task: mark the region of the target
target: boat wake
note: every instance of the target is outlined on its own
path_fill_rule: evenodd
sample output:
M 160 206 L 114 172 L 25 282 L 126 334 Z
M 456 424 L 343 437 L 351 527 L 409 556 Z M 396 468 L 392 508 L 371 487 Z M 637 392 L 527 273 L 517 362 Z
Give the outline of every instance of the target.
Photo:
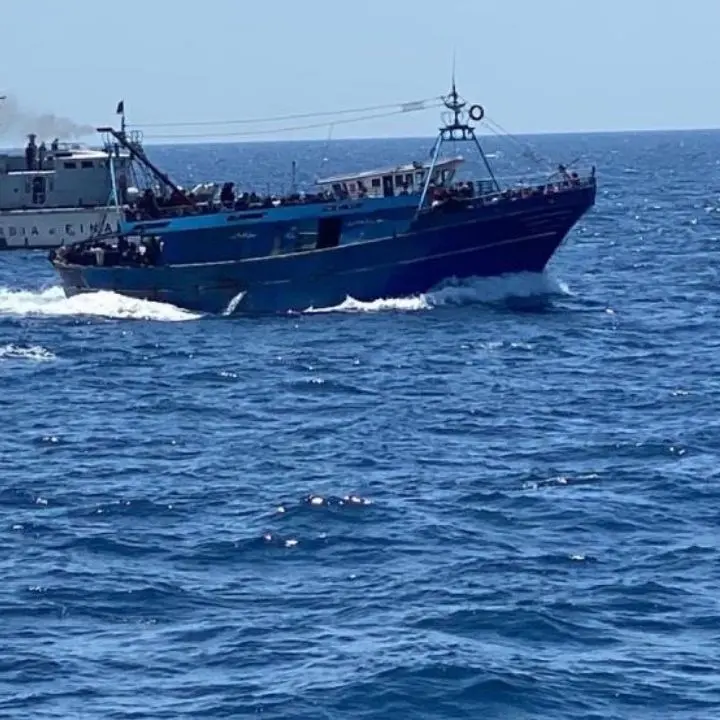
M 514 309 L 540 309 L 545 307 L 555 298 L 572 296 L 571 292 L 564 283 L 544 274 L 525 273 L 500 277 L 488 278 L 450 279 L 428 293 L 410 297 L 386 298 L 365 302 L 349 297 L 342 303 L 334 307 L 306 309 L 305 313 L 368 313 L 388 311 L 408 312 L 429 310 L 445 306 L 486 305 L 499 305 Z M 168 304 L 132 298 L 108 291 L 99 291 L 66 298 L 61 287 L 52 287 L 41 290 L 22 290 L 0 287 L 0 317 L 61 317 L 84 316 L 112 319 L 127 319 L 172 322 L 195 320 L 204 316 Z M 239 294 L 222 315 L 232 315 L 243 294 Z
M 0 287 L 0 316 L 45 316 L 49 317 L 78 316 L 89 316 L 110 319 L 130 319 L 169 322 L 185 321 L 198 319 L 202 316 L 167 304 L 130 298 L 113 292 L 102 291 L 78 295 L 67 299 L 61 287 L 53 287 L 38 291 L 28 290 L 15 290 L 5 287 Z
M 325 308 L 309 308 L 306 313 L 409 311 L 423 311 L 445 306 L 460 306 L 476 304 L 485 305 L 500 305 L 516 309 L 539 309 L 545 307 L 555 298 L 572 296 L 572 293 L 565 283 L 546 274 L 528 273 L 488 278 L 475 277 L 462 280 L 454 279 L 446 281 L 427 293 L 410 297 L 380 299 L 368 302 L 362 302 L 350 297 L 337 306 Z

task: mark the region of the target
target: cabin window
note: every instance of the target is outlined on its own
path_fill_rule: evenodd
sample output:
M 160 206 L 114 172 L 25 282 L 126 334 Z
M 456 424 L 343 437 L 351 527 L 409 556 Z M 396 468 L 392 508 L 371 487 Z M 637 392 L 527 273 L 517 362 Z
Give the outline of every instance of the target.
M 381 187 L 381 182 L 380 178 L 373 178 L 371 182 L 371 186 L 374 188 L 378 188 Z
M 405 175 L 405 183 L 409 186 L 413 184 L 413 174 L 409 173 Z
M 424 172 L 421 171 L 416 173 L 416 180 L 418 184 L 422 183 L 424 178 Z
M 341 184 L 337 183 L 335 184 L 333 184 L 332 187 L 333 191 L 338 194 L 342 191 L 342 187 Z
M 348 188 L 350 192 L 354 192 L 356 189 L 356 183 L 352 182 L 354 183 L 349 183 Z
M 94 167 L 94 163 L 92 161 L 86 160 L 81 162 L 81 167 L 84 169 L 89 169 Z
M 403 176 L 401 175 L 395 175 L 395 186 L 400 188 L 403 184 Z
M 77 167 L 75 162 L 64 162 L 63 167 L 66 169 L 76 169 L 76 167 Z

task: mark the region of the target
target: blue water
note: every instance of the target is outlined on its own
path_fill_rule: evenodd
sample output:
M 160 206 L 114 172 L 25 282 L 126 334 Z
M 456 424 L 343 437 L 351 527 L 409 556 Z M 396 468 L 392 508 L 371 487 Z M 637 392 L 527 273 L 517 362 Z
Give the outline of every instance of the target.
M 269 719 L 654 718 L 717 719 L 720 714 L 720 469 L 720 360 L 718 250 L 720 231 L 720 132 L 537 138 L 532 145 L 559 162 L 581 155 L 598 166 L 599 201 L 555 257 L 546 275 L 469 282 L 418 298 L 392 299 L 279 318 L 207 318 L 110 294 L 64 299 L 43 253 L 0 255 L 0 564 L 0 716 L 7 718 L 233 718 L 259 715 Z M 283 185 L 294 157 L 306 181 L 326 157 L 325 171 L 402 160 L 426 151 L 424 140 L 156 149 L 151 154 L 183 182 L 214 177 Z M 526 159 L 492 142 L 501 174 L 524 171 Z

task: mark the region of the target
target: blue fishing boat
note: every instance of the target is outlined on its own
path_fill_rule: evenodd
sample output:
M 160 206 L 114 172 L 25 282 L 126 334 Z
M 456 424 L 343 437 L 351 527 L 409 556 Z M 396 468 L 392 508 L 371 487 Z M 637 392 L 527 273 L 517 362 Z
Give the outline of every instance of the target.
M 420 294 L 448 279 L 542 271 L 574 225 L 596 202 L 595 168 L 582 176 L 560 165 L 557 173 L 541 182 L 517 187 L 501 188 L 472 125 L 484 119 L 481 105 L 467 106 L 453 84 L 451 92 L 442 99 L 447 110 L 428 161 L 321 179 L 316 193 L 264 198 L 253 192 L 236 195 L 232 183 L 224 184 L 218 203 L 201 202 L 175 184 L 148 159 L 141 145 L 125 129 L 99 128 L 110 137 L 108 152 L 116 205 L 124 207 L 117 231 L 50 252 L 50 260 L 60 277 L 66 296 L 104 290 L 212 314 L 275 313 L 336 306 L 349 297 L 363 301 Z M 126 180 L 117 183 L 111 167 L 121 145 L 170 193 L 161 201 L 150 188 L 128 201 Z M 441 149 L 446 142 L 469 142 L 477 149 L 488 176 L 482 180 L 455 181 L 462 157 L 441 158 Z

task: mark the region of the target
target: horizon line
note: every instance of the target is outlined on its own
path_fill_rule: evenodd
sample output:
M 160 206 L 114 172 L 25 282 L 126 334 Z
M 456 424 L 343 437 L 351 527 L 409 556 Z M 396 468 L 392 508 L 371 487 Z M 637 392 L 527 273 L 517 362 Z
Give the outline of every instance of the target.
M 413 140 L 424 141 L 433 140 L 438 135 L 370 135 L 329 138 L 289 138 L 251 137 L 221 138 L 210 135 L 196 139 L 182 138 L 162 140 L 141 141 L 145 147 L 173 147 L 203 145 L 230 145 L 280 143 L 305 143 L 366 142 L 388 140 Z M 477 132 L 478 139 L 510 137 L 527 138 L 538 138 L 550 136 L 621 135 L 689 133 L 720 132 L 720 126 L 714 127 L 689 127 L 617 129 L 611 130 L 596 129 L 586 130 L 553 130 L 537 132 L 502 133 L 504 134 Z M 90 134 L 63 140 L 61 142 L 74 142 L 82 144 L 90 144 L 83 138 L 90 138 Z
M 280 138 L 274 139 L 266 137 L 226 138 L 213 137 L 212 135 L 195 139 L 181 138 L 175 139 L 142 141 L 144 146 L 163 147 L 173 147 L 189 145 L 199 145 L 285 143 L 329 143 L 351 141 L 408 140 L 433 140 L 437 134 L 428 135 L 369 135 L 329 138 Z M 489 138 L 515 137 L 522 138 L 536 138 L 548 136 L 615 135 L 720 132 L 720 126 L 712 127 L 697 127 L 647 128 L 604 130 L 600 129 L 582 130 L 554 130 L 538 132 L 523 132 L 499 134 L 477 132 L 478 140 Z

